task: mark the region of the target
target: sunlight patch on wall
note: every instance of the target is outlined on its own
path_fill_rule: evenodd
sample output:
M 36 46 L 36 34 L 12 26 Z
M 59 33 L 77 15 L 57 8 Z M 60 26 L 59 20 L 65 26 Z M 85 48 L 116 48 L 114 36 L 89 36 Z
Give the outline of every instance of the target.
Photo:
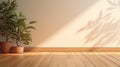
M 90 20 L 89 22 L 94 25 L 89 25 L 89 23 L 85 26 L 79 30 L 79 32 L 90 30 L 90 32 L 86 35 L 85 39 L 85 43 L 84 45 L 88 46 L 86 45 L 90 43 L 91 42 L 95 42 L 91 45 L 93 45 L 93 47 L 119 47 L 120 39 L 120 29 L 119 31 L 120 27 L 120 17 L 119 19 L 120 15 L 119 17 L 120 11 L 120 7 L 119 9 L 120 5 L 119 6 L 120 1 L 118 0 L 107 0 L 106 2 L 109 6 L 105 9 L 99 12 L 99 14 L 97 18 L 98 19 L 96 19 L 93 21 Z
M 40 47 L 94 47 L 94 43 L 98 42 L 96 41 L 98 40 L 93 40 L 93 41 L 91 40 L 87 43 L 86 44 L 87 37 L 92 30 L 93 29 L 89 29 L 89 25 L 90 26 L 93 26 L 93 28 L 96 23 L 97 25 L 97 22 L 91 21 L 97 19 L 99 17 L 100 13 L 101 12 L 108 8 L 109 4 L 108 5 L 107 0 L 99 0 L 97 3 L 90 7 L 88 9 L 78 16 L 67 25 L 62 28 L 62 29 L 57 32 L 52 36 L 45 41 L 41 44 L 40 43 Z M 87 27 L 82 31 L 80 32 L 79 30 L 85 27 L 87 24 L 88 26 L 88 27 Z M 95 31 L 94 30 L 93 34 L 97 33 Z M 107 22 L 101 22 L 103 24 Z M 101 36 L 103 35 L 102 33 Z M 99 47 L 99 44 L 98 45 Z

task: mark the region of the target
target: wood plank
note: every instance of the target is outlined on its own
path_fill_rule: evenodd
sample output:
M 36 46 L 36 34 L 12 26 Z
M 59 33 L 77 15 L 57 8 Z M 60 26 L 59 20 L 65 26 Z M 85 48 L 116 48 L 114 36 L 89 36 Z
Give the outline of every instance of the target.
M 83 52 L 86 57 L 96 66 L 94 67 L 98 67 L 100 65 L 102 67 L 108 67 L 103 61 L 99 60 L 99 59 L 96 55 L 91 52 Z
M 74 53 L 73 51 L 72 55 L 73 54 L 74 61 L 76 65 L 75 67 L 85 67 L 85 63 L 82 63 L 84 62 L 80 59 L 79 55 L 83 55 L 82 54 L 81 52 L 76 52 Z
M 120 66 L 120 61 L 116 58 L 111 56 L 114 55 L 114 56 L 116 55 L 112 54 L 111 55 L 106 53 L 103 53 L 102 51 L 102 55 L 110 60 L 115 63 L 119 66 Z M 101 54 L 100 52 L 99 54 Z M 119 56 L 119 58 L 120 58 L 120 57 Z
M 41 63 L 40 63 L 38 67 L 48 67 L 50 62 L 51 62 L 51 61 L 53 57 L 53 55 L 51 53 L 50 55 L 46 55 L 46 57 L 44 57 L 44 58 Z
M 80 55 L 79 53 L 79 57 L 80 59 L 83 63 L 85 67 L 94 67 L 96 66 L 92 63 L 91 62 L 82 52 Z
M 44 59 L 45 58 L 47 58 L 45 57 L 51 54 L 49 53 L 40 53 L 42 54 L 37 54 L 37 56 L 36 60 L 35 60 L 33 65 L 30 66 L 33 67 L 41 67 L 40 62 L 41 64 Z
M 58 67 L 58 60 L 57 62 L 58 58 L 57 60 L 57 55 L 53 55 L 53 57 L 51 61 L 48 66 L 49 67 Z
M 60 53 L 53 53 L 57 55 L 57 59 L 56 57 L 57 63 L 57 67 L 67 67 L 67 63 L 66 58 L 67 60 L 66 53 L 62 52 L 58 52 Z
M 19 54 L 4 54 L 0 55 L 0 67 L 119 67 L 120 65 L 120 52 L 27 52 L 29 53 Z
M 76 55 L 73 55 L 73 53 L 71 52 L 66 53 L 66 63 L 67 63 L 67 67 L 76 67 L 76 64 L 75 64 L 75 59 L 72 57 Z M 80 66 L 80 63 L 79 66 Z M 74 53 L 75 54 L 75 53 Z
M 109 59 L 99 53 L 94 52 L 95 55 L 102 61 L 104 62 L 102 63 L 107 63 L 105 64 L 109 67 L 118 67 L 120 66 Z M 105 53 L 104 55 L 106 55 Z
M 119 65 L 120 67 L 120 52 L 108 52 L 109 57 L 111 57 L 112 61 L 113 61 Z

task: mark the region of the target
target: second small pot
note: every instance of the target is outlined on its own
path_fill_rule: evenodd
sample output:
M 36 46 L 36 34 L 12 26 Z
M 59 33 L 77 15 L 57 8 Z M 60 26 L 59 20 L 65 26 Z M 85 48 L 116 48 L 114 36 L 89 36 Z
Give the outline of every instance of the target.
M 24 51 L 24 47 L 13 46 L 15 47 L 11 47 L 11 53 L 23 53 Z

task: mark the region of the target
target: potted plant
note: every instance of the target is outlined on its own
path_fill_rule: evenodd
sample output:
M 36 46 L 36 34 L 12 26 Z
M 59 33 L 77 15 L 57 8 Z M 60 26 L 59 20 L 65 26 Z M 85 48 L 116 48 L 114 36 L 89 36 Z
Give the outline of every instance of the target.
M 12 34 L 12 38 L 16 44 L 16 46 L 12 47 L 11 50 L 12 53 L 23 53 L 24 49 L 23 45 L 29 45 L 29 44 L 32 40 L 31 35 L 31 31 L 36 28 L 31 25 L 37 22 L 36 21 L 32 21 L 27 24 L 26 25 L 26 21 L 25 23 L 26 19 L 24 15 L 20 12 L 18 16 L 17 14 L 16 17 L 14 20 L 15 20 L 14 27 L 12 30 L 13 36 Z
M 13 26 L 12 25 L 14 24 L 12 20 L 15 16 L 15 10 L 17 6 L 16 2 L 15 1 L 15 0 L 12 1 L 8 0 L 9 1 L 4 1 L 0 3 L 0 35 L 5 38 L 4 42 L 1 43 L 1 51 L 4 53 L 8 53 L 10 49 L 10 45 L 9 41 L 11 38 L 11 32 L 12 34 L 11 29 Z
M 7 53 L 8 53 L 10 49 L 10 45 L 9 41 L 11 40 L 15 42 L 17 46 L 16 47 L 12 47 L 11 50 L 11 52 L 20 53 L 22 53 L 24 48 L 22 45 L 24 44 L 27 45 L 32 41 L 31 34 L 32 29 L 36 29 L 32 26 L 30 25 L 36 23 L 35 21 L 32 21 L 27 24 L 25 21 L 26 21 L 26 19 L 24 15 L 23 15 L 20 11 L 19 16 L 16 11 L 17 5 L 16 0 L 7 0 L 9 1 L 4 1 L 0 3 L 0 35 L 5 38 L 4 42 L 2 42 L 1 49 L 2 52 Z

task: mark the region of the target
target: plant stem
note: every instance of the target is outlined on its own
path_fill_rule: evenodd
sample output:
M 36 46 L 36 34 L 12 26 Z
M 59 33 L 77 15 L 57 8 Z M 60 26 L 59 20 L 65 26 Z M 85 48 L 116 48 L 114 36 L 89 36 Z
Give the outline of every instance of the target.
M 18 41 L 17 39 L 16 43 L 18 47 L 20 46 L 18 42 Z
M 8 42 L 8 36 L 6 36 L 6 42 Z

